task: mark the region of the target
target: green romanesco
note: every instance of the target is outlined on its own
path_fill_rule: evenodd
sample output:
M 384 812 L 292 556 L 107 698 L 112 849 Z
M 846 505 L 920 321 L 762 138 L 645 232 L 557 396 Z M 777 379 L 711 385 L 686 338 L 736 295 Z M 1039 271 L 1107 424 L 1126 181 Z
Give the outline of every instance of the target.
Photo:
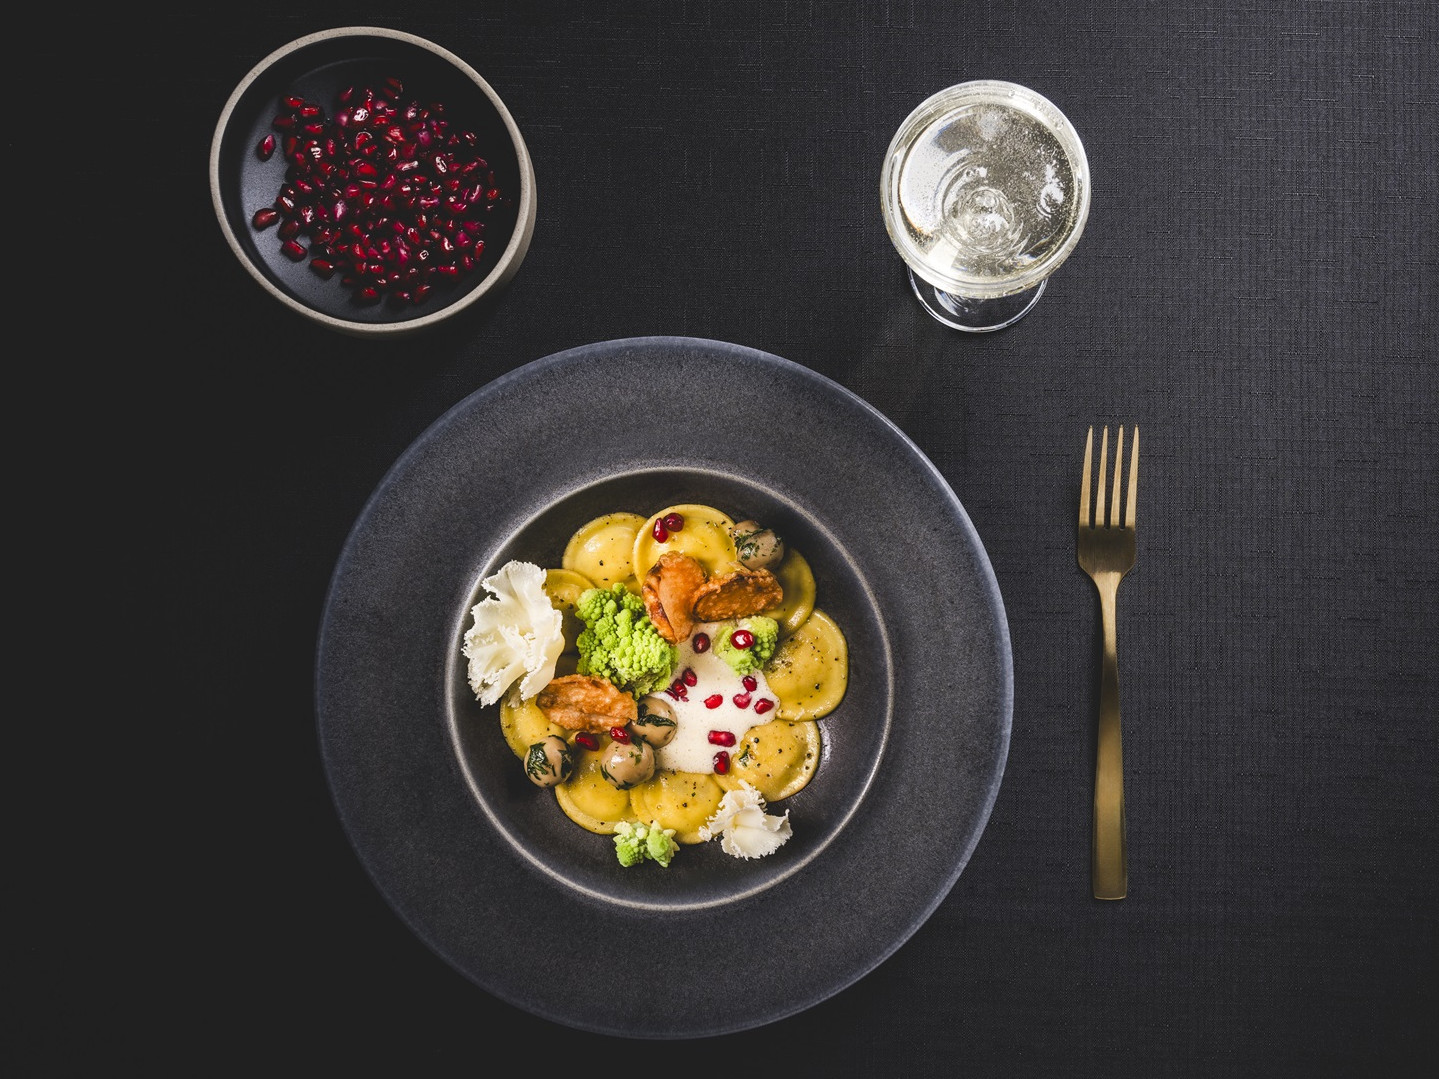
M 647 858 L 667 868 L 678 848 L 672 837 L 675 833 L 675 829 L 662 829 L 656 820 L 647 825 L 640 823 L 633 824 L 622 821 L 615 825 L 614 839 L 618 861 L 622 866 L 629 867 Z
M 577 673 L 604 678 L 634 696 L 642 696 L 665 686 L 670 682 L 678 656 L 676 647 L 664 639 L 646 613 L 643 600 L 618 582 L 608 590 L 593 588 L 582 593 L 575 607 L 576 614 L 585 626 L 576 640 L 580 655 Z
M 755 615 L 722 624 L 714 635 L 714 650 L 738 675 L 743 676 L 759 669 L 773 656 L 778 641 L 779 625 L 775 619 L 762 615 Z M 736 630 L 748 630 L 753 642 L 743 649 L 732 642 Z

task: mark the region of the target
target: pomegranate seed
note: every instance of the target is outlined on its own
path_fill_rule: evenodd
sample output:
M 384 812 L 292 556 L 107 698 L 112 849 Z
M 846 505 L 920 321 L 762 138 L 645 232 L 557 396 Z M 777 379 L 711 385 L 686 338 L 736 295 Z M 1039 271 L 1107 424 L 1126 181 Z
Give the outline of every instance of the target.
M 389 298 L 393 305 L 420 304 L 432 296 L 435 282 L 457 279 L 481 268 L 483 224 L 475 216 L 494 207 L 496 183 L 474 132 L 451 129 L 441 103 L 404 102 L 402 81 L 393 75 L 370 87 L 340 90 L 334 114 L 296 94 L 281 94 L 270 132 L 259 139 L 254 150 L 264 161 L 280 149 L 289 169 L 271 210 L 251 218 L 256 230 L 279 224 L 278 237 L 284 255 L 299 262 L 307 246 L 364 304 Z M 342 224 L 352 238 L 341 243 L 336 225 Z M 312 259 L 312 268 L 323 276 L 329 275 Z M 404 246 L 389 243 L 390 236 L 404 239 Z M 501 190 L 500 204 L 513 204 Z
M 757 681 L 753 675 L 745 675 L 742 679 L 742 685 L 746 691 L 754 691 L 757 687 Z
M 774 707 L 775 702 L 767 698 L 761 698 L 754 702 L 754 711 L 758 714 L 762 714 L 766 713 Z
M 335 268 L 332 262 L 322 258 L 315 258 L 310 261 L 310 268 L 317 274 L 323 278 L 328 279 L 334 275 Z
M 743 650 L 751 647 L 754 642 L 754 636 L 750 631 L 743 629 L 736 629 L 732 634 L 730 639 L 731 643 L 735 648 Z
M 693 669 L 686 667 L 682 673 L 681 678 L 685 685 L 691 687 L 695 686 L 698 680 L 697 676 Z
M 673 532 L 682 531 L 684 524 L 684 519 L 682 515 L 676 512 L 672 512 L 663 518 L 663 522 L 666 528 Z
M 692 639 L 692 648 L 694 652 L 698 654 L 703 653 L 708 650 L 710 643 L 708 635 L 704 633 L 695 633 Z
M 665 526 L 663 520 L 657 520 L 652 529 L 652 536 L 658 542 L 662 543 L 667 541 L 668 537 L 668 531 Z
M 588 732 L 581 732 L 575 735 L 575 742 L 585 748 L 592 751 L 598 749 L 598 739 L 592 734 Z
M 747 708 L 751 701 L 751 696 L 748 692 L 735 695 L 732 699 L 735 706 L 741 709 Z
M 727 774 L 729 770 L 730 758 L 729 753 L 724 750 L 720 750 L 713 756 L 714 771 L 718 774 Z
M 625 728 L 617 726 L 612 726 L 609 731 L 610 737 L 616 742 L 624 744 L 629 744 L 631 740 L 631 736 Z
M 719 707 L 723 702 L 723 695 L 716 693 L 705 698 L 704 703 L 707 709 L 714 709 Z
M 729 747 L 734 745 L 736 741 L 736 737 L 732 732 L 724 730 L 712 730 L 708 732 L 708 741 L 712 744 Z

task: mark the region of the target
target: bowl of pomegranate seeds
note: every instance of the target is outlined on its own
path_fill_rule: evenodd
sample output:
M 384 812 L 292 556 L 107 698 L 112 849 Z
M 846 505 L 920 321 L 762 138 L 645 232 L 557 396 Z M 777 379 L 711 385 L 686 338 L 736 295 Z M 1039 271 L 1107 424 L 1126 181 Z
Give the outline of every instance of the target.
M 527 251 L 535 224 L 535 178 L 525 141 L 510 111 L 487 81 L 457 55 L 421 37 L 380 27 L 358 26 L 328 30 L 298 38 L 267 56 L 242 79 L 223 109 L 212 140 L 210 166 L 212 199 L 223 235 L 247 271 L 264 290 L 298 314 L 341 332 L 359 336 L 402 336 L 424 330 L 468 310 L 511 281 Z

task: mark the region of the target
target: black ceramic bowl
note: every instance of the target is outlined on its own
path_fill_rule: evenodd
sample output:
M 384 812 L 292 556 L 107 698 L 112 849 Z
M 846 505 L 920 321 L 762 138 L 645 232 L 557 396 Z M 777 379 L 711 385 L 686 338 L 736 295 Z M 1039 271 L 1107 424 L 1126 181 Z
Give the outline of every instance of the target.
M 356 337 L 412 334 L 457 315 L 507 283 L 517 271 L 530 243 L 536 216 L 535 177 L 526 144 L 509 110 L 485 79 L 454 53 L 420 37 L 386 28 L 354 25 L 301 36 L 267 56 L 242 79 L 223 108 L 211 145 L 210 180 L 214 207 L 225 238 L 251 276 L 276 299 L 304 317 Z M 382 110 L 395 110 L 383 125 L 369 118 L 370 146 L 363 151 L 350 146 L 365 117 L 356 109 L 368 89 Z M 282 207 L 281 191 L 298 177 L 317 191 L 290 193 L 297 209 Z M 257 228 L 256 213 L 276 209 L 276 220 Z M 272 135 L 275 147 L 267 156 L 261 145 Z M 285 99 L 306 103 L 304 112 Z M 460 133 L 475 137 L 450 143 Z

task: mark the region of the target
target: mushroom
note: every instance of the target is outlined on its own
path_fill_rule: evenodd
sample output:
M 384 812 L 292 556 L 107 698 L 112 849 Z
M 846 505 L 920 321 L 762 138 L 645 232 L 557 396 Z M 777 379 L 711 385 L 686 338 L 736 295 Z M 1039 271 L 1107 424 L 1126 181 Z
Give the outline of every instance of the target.
M 649 696 L 639 703 L 639 717 L 628 725 L 631 733 L 656 749 L 669 744 L 673 739 L 677 730 L 677 717 L 673 709 L 667 702 L 655 696 Z
M 535 697 L 536 704 L 549 721 L 567 729 L 603 732 L 614 726 L 623 724 L 637 717 L 637 708 L 634 698 L 602 677 L 574 674 L 552 679 Z
M 552 787 L 566 780 L 573 773 L 575 761 L 572 748 L 564 739 L 554 735 L 549 735 L 540 741 L 530 745 L 525 758 L 525 771 L 528 778 L 539 787 Z
M 768 568 L 779 564 L 783 559 L 785 552 L 784 542 L 774 531 L 753 520 L 746 520 L 730 527 L 729 532 L 735 543 L 740 563 L 748 569 Z
M 608 782 L 618 790 L 626 790 L 649 779 L 654 773 L 656 765 L 655 753 L 647 741 L 641 738 L 624 742 L 616 740 L 611 743 L 600 760 L 600 770 Z
M 688 639 L 693 629 L 692 608 L 693 597 L 697 589 L 705 583 L 708 575 L 703 565 L 693 557 L 679 552 L 663 553 L 646 574 L 641 590 L 647 614 L 662 637 L 671 643 L 678 643 Z
M 761 613 L 782 604 L 784 597 L 783 585 L 771 571 L 763 568 L 751 570 L 740 564 L 735 564 L 731 572 L 711 577 L 696 591 L 693 601 L 693 609 L 696 620 L 704 622 L 720 621 Z

